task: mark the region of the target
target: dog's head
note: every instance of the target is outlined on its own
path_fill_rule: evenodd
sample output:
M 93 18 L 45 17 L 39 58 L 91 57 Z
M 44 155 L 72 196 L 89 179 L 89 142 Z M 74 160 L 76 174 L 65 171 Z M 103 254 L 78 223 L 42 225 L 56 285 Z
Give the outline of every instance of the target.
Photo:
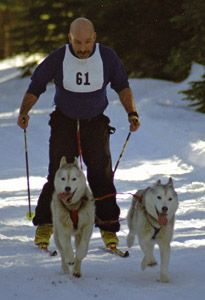
M 54 185 L 56 193 L 61 200 L 62 201 L 67 205 L 73 204 L 77 203 L 80 199 L 79 198 L 84 193 L 86 186 L 86 179 L 84 174 L 82 171 L 79 167 L 78 162 L 76 157 L 73 163 L 68 163 L 67 164 L 65 156 L 64 158 L 63 156 L 60 162 L 60 166 L 55 175 Z
M 160 180 L 159 180 L 150 188 L 148 188 L 144 196 L 145 202 L 145 206 L 148 213 L 157 220 L 160 226 L 166 226 L 167 224 L 171 219 L 175 213 L 178 207 L 178 197 L 176 192 L 174 189 L 172 178 L 169 178 L 167 184 L 162 185 Z

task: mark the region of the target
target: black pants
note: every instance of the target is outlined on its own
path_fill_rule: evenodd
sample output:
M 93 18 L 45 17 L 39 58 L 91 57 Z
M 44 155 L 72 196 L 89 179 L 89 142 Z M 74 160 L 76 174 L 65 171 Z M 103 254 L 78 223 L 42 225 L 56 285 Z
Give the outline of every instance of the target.
M 109 141 L 110 133 L 109 118 L 102 114 L 92 119 L 80 121 L 80 138 L 83 160 L 87 167 L 87 176 L 90 187 L 95 198 L 97 198 L 114 193 L 117 193 L 113 181 L 113 175 Z M 52 217 L 50 205 L 54 188 L 54 178 L 62 156 L 66 157 L 68 163 L 72 163 L 75 157 L 79 156 L 78 152 L 77 129 L 77 121 L 68 118 L 58 110 L 56 110 L 51 114 L 51 118 L 49 124 L 51 127 L 51 131 L 49 153 L 49 159 L 50 157 L 48 180 L 44 186 L 39 198 L 35 216 L 33 220 L 34 225 L 48 224 L 52 224 Z M 96 220 L 109 221 L 118 220 L 120 212 L 115 196 L 111 196 L 102 200 L 96 200 Z M 116 232 L 119 231 L 120 226 L 119 222 L 113 222 L 97 226 L 104 230 Z

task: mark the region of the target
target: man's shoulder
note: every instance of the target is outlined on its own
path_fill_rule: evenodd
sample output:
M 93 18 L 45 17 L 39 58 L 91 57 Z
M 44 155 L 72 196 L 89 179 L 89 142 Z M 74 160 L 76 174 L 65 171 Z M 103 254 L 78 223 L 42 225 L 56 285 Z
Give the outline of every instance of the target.
M 66 55 L 65 54 L 66 45 L 65 45 L 57 49 L 55 49 L 55 50 L 51 52 L 49 56 L 57 56 L 58 57 Z
M 101 54 L 104 55 L 111 56 L 115 56 L 116 54 L 114 50 L 109 47 L 102 44 L 99 44 L 99 49 Z
M 56 49 L 49 54 L 42 63 L 43 65 L 45 64 L 50 66 L 51 65 L 53 66 L 62 62 L 64 58 L 65 54 L 65 45 L 61 47 L 57 49 Z

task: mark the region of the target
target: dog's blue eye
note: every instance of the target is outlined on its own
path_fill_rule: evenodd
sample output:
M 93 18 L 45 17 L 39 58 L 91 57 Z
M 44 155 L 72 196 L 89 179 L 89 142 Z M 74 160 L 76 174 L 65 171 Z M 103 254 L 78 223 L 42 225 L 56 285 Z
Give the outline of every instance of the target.
M 63 177 L 60 179 L 63 181 L 65 181 L 65 178 Z
M 168 200 L 168 201 L 172 201 L 172 200 L 171 196 Z
M 72 178 L 72 181 L 76 181 L 76 178 Z
M 157 197 L 160 201 L 162 199 L 161 196 L 157 196 Z

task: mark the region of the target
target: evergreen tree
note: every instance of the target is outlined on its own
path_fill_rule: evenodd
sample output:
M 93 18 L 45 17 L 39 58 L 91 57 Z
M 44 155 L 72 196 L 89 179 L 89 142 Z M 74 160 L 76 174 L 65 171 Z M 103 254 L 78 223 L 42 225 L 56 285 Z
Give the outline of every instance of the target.
M 198 112 L 205 113 L 205 73 L 202 77 L 203 80 L 201 81 L 190 82 L 191 88 L 185 91 L 179 92 L 182 93 L 187 96 L 182 100 L 188 100 L 193 102 L 195 103 L 188 105 L 197 107 L 196 110 Z
M 15 21 L 17 25 L 12 31 L 12 34 L 15 41 L 15 48 L 17 53 L 22 52 L 31 54 L 36 52 L 49 53 L 64 44 L 67 40 L 66 34 L 68 30 L 68 21 L 72 18 L 73 14 L 71 7 L 76 6 L 76 1 L 65 1 L 61 0 L 57 1 L 49 0 L 38 0 L 34 1 L 30 0 L 18 0 L 18 4 L 19 10 L 16 16 Z
M 112 47 L 117 52 L 124 63 L 127 71 L 130 76 L 137 77 L 151 77 L 169 79 L 173 79 L 172 75 L 164 71 L 164 67 L 171 52 L 172 47 L 178 45 L 181 40 L 181 34 L 178 30 L 174 29 L 170 19 L 174 16 L 181 14 L 181 6 L 182 0 L 168 0 L 164 1 L 156 0 L 122 0 L 110 1 L 101 1 L 101 7 L 95 15 L 97 32 L 102 42 Z
M 204 0 L 185 0 L 184 3 L 184 13 L 180 16 L 173 18 L 173 22 L 175 23 L 177 28 L 183 29 L 187 37 L 180 43 L 179 48 L 173 49 L 171 58 L 173 71 L 174 69 L 177 75 L 177 71 L 180 80 L 181 79 L 180 72 L 185 73 L 188 75 L 191 68 L 191 65 L 194 61 L 205 66 L 205 4 Z M 187 96 L 183 100 L 190 100 L 196 102 L 190 106 L 200 106 L 195 110 L 205 113 L 205 74 L 202 78 L 202 81 L 190 82 L 191 88 L 186 91 L 181 92 Z
M 11 28 L 13 25 L 13 19 L 15 12 L 15 10 L 12 4 L 9 0 L 1 0 L 0 3 L 0 59 L 3 58 L 7 57 L 13 54 L 13 41 L 10 32 Z

